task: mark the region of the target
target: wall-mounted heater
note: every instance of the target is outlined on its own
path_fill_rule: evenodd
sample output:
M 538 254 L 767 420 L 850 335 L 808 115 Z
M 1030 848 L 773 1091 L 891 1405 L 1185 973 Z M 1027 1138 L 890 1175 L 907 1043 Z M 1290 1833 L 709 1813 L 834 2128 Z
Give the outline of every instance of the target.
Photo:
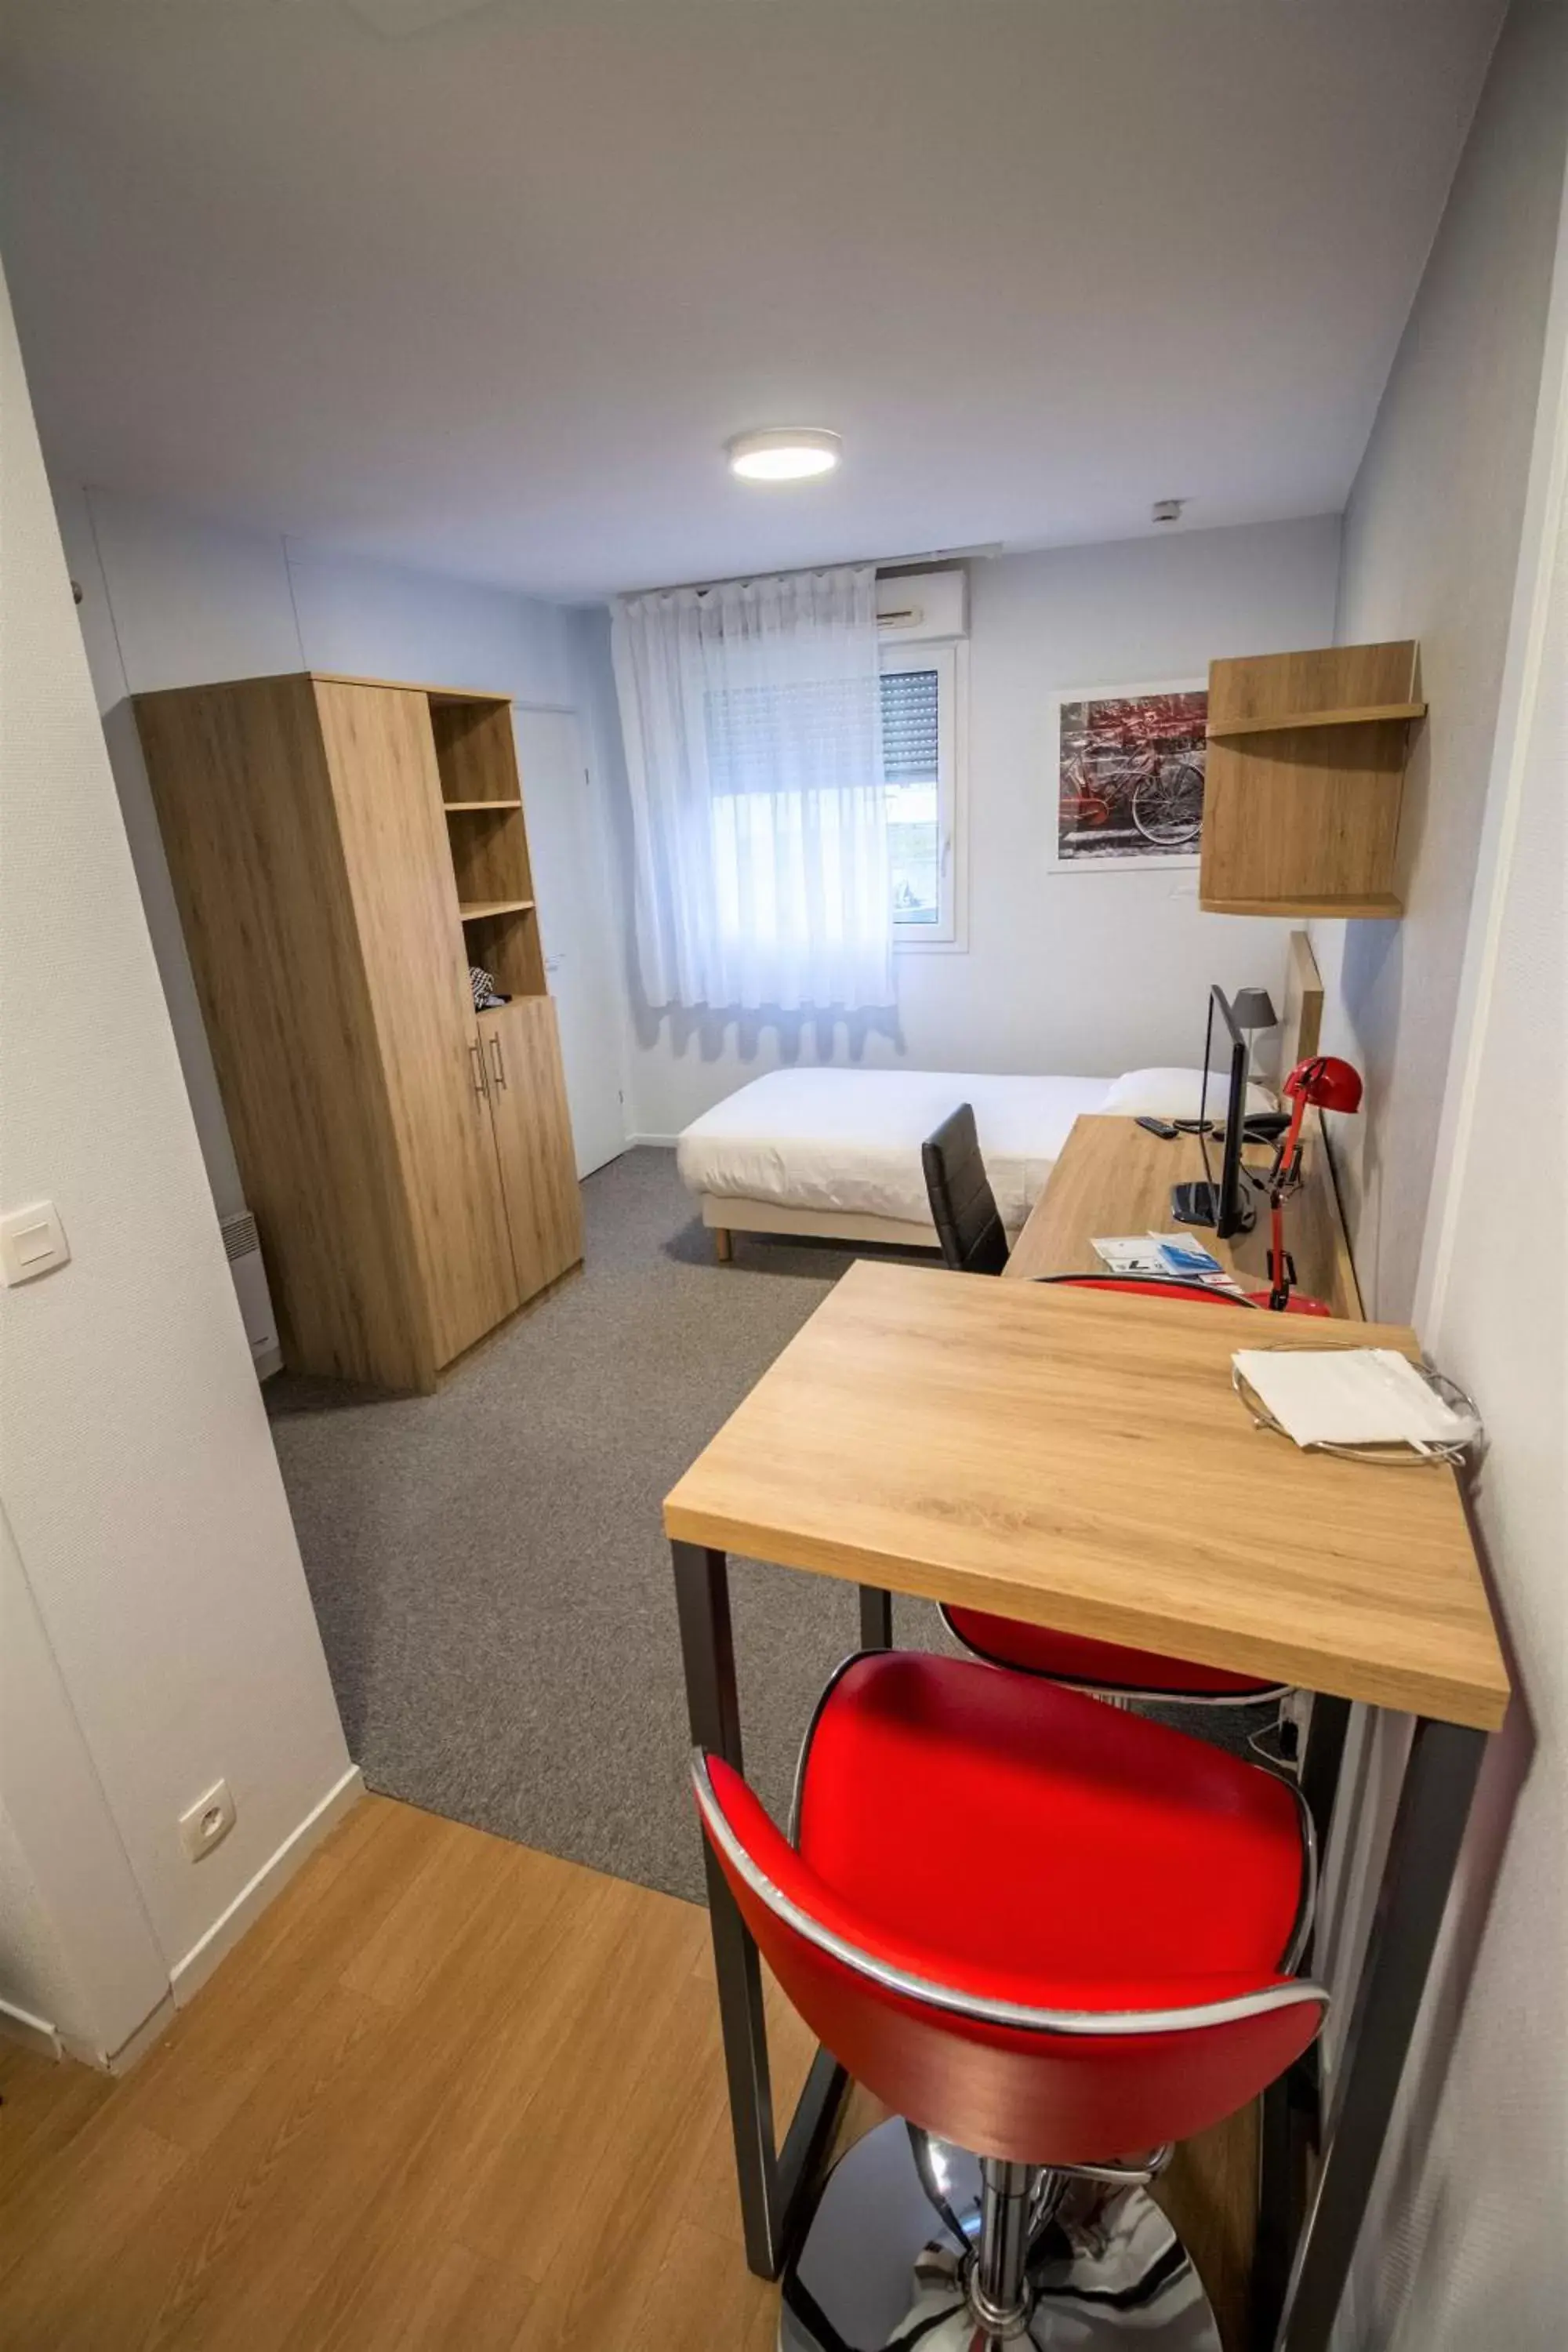
M 281 1368 L 282 1356 L 254 1216 L 247 1210 L 220 1220 L 220 1229 L 258 1378 L 263 1381 Z

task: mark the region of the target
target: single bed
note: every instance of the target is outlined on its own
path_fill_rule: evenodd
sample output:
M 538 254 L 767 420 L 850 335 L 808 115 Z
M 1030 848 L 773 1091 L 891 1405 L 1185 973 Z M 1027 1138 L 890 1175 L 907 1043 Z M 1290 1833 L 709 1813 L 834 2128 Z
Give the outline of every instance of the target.
M 936 1248 L 921 1166 L 921 1143 L 961 1101 L 973 1103 L 987 1169 L 1008 1234 L 1019 1231 L 1078 1115 L 1105 1108 L 1110 1079 L 830 1067 L 797 1067 L 772 1072 L 738 1089 L 688 1128 L 677 1141 L 679 1169 L 726 1256 L 729 1234 L 738 1231 Z
M 850 1243 L 889 1244 L 935 1251 L 920 1145 L 960 1102 L 973 1104 L 985 1167 L 1010 1240 L 1020 1231 L 1077 1118 L 1085 1114 L 1193 1118 L 1198 1111 L 1203 1073 L 1192 1068 L 1147 1068 L 1108 1078 L 849 1068 L 839 1066 L 778 1069 L 743 1086 L 686 1129 L 677 1141 L 679 1170 L 725 1259 L 735 1231 Z M 1289 938 L 1278 1066 L 1283 1072 L 1317 1050 L 1323 991 L 1306 933 Z M 1265 1086 L 1249 1087 L 1249 1111 L 1272 1110 L 1278 1099 Z

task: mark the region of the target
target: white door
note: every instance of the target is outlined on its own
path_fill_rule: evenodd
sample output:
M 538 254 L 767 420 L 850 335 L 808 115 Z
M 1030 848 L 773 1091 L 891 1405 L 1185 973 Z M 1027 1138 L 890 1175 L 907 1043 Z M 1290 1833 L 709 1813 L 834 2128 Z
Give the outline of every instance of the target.
M 566 1087 L 579 1175 L 585 1175 L 626 1149 L 626 1133 L 621 1096 L 622 1037 L 616 939 L 607 883 L 577 718 L 574 712 L 518 707 L 515 715 L 529 845 L 548 984 L 556 1003 Z

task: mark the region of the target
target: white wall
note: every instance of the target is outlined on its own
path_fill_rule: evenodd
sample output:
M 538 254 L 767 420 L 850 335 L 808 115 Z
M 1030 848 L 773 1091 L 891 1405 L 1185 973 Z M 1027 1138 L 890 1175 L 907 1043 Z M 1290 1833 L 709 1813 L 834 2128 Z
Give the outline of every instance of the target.
M 110 2055 L 143 1996 L 194 1975 L 225 1923 L 245 1915 L 254 1881 L 286 1860 L 353 1780 L 272 1448 L 218 1234 L 105 751 L 10 316 L 0 288 L 0 703 L 5 721 L 0 756 L 0 1198 L 7 1207 L 53 1198 L 72 1249 L 68 1266 L 0 1296 L 0 1491 L 16 1549 L 5 1558 L 6 1723 L 0 1798 L 62 1958 L 60 1997 L 90 2045 Z M 221 1775 L 231 1781 L 239 1817 L 226 1844 L 195 1866 L 180 1852 L 175 1820 Z
M 60 2053 L 60 2018 L 79 2012 L 80 1999 L 49 1913 L 37 1886 L 27 1854 L 7 1812 L 0 1809 L 0 2011 L 8 2032 Z
M 1313 937 L 1330 998 L 1324 1044 L 1354 1060 L 1368 1081 L 1363 1116 L 1341 1124 L 1336 1147 L 1363 1297 L 1382 1316 L 1406 1318 L 1413 1296 L 1501 678 L 1537 399 L 1568 123 L 1568 46 L 1562 0 L 1514 0 L 1346 513 L 1337 636 L 1345 643 L 1417 637 L 1430 714 L 1414 744 L 1399 845 L 1407 896 L 1403 921 L 1314 925 Z
M 104 489 L 57 485 L 57 503 L 70 570 L 83 593 L 80 619 L 121 801 L 218 1213 L 241 1206 L 241 1187 L 188 962 L 128 695 L 161 688 L 306 668 L 510 691 L 520 703 L 574 708 L 583 699 L 577 614 L 569 608 L 434 575 L 395 569 L 297 541 L 226 528 L 158 503 Z M 605 1045 L 620 1062 L 623 1043 L 618 1034 Z
M 169 1998 L 170 1965 L 153 1932 L 124 1848 L 4 1510 L 0 1509 L 0 2004 L 47 2021 L 60 2042 L 81 2056 L 100 2061 L 123 2048 Z
M 1561 2344 L 1568 2299 L 1568 2031 L 1562 2000 L 1568 1915 L 1568 1228 L 1563 1172 L 1568 1150 L 1568 823 L 1563 782 L 1568 768 L 1568 207 L 1563 213 L 1542 400 L 1477 872 L 1415 1316 L 1426 1346 L 1479 1401 L 1489 1441 L 1476 1491 L 1477 1517 L 1516 1687 L 1515 1705 L 1486 1762 L 1438 1967 L 1338 2340 L 1344 2352 L 1531 2352 Z
M 898 1018 L 869 1015 L 831 1025 L 786 1015 L 721 1019 L 652 1011 L 634 999 L 630 1101 L 637 1132 L 668 1137 L 721 1096 L 784 1059 L 849 1059 L 933 1068 L 1113 1074 L 1130 1066 L 1200 1058 L 1207 984 L 1279 983 L 1287 924 L 1200 915 L 1194 872 L 1050 875 L 1046 867 L 1055 801 L 1050 697 L 1065 688 L 1204 677 L 1213 657 L 1331 643 L 1340 530 L 1334 517 L 999 559 L 972 566 L 967 952 L 905 950 L 898 956 Z M 586 625 L 598 646 L 596 724 L 606 772 L 619 759 L 603 619 Z M 617 781 L 623 875 L 626 842 L 623 769 Z

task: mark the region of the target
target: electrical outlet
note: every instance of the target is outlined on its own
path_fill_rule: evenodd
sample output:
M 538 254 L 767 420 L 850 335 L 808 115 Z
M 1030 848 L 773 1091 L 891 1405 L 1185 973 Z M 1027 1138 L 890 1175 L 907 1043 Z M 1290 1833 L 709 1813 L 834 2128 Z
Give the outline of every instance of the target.
M 215 1850 L 235 1826 L 236 1805 L 226 1780 L 220 1780 L 179 1819 L 178 1827 L 182 1845 L 187 1858 L 195 1863 Z

